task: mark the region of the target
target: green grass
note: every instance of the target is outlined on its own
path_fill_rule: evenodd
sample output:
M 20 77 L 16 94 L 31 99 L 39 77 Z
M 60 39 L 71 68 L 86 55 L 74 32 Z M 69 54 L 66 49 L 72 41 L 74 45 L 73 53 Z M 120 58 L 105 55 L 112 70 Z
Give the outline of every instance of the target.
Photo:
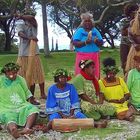
M 79 132 L 81 133 L 76 134 L 75 132 L 76 136 L 77 134 L 77 138 L 85 137 L 90 138 L 92 137 L 90 136 L 97 136 L 101 139 L 110 134 L 120 132 L 124 129 L 117 129 L 111 128 L 107 127 L 109 128 L 100 128 L 96 129 L 98 128 L 94 129 L 85 129 L 84 131 L 84 129 Z M 69 137 L 75 133 L 68 133 L 68 135 L 66 132 L 65 136 L 68 137 Z
M 46 88 L 48 88 L 53 81 L 52 72 L 58 68 L 65 68 L 69 71 L 74 72 L 75 52 L 60 52 L 58 53 L 51 53 L 51 56 L 47 58 L 45 58 L 43 54 L 40 55 L 43 65 L 45 73 L 46 84 Z M 89 136 L 93 136 L 98 135 L 101 139 L 107 135 L 110 134 L 118 132 L 123 131 L 123 128 L 119 128 L 115 127 L 116 128 L 110 127 L 109 127 L 105 129 L 97 129 L 81 130 L 80 133 L 77 134 L 79 138 L 80 137 Z M 105 49 L 100 53 L 100 57 L 101 63 L 103 59 L 107 57 L 113 57 L 116 61 L 117 65 L 120 66 L 120 62 L 119 51 L 118 49 L 111 50 L 113 49 Z M 17 58 L 17 54 L 0 54 L 0 67 L 1 67 L 5 64 L 9 62 L 16 62 Z M 65 134 L 66 138 L 67 137 L 71 136 L 77 133 L 68 133 L 70 134 Z M 122 71 L 119 71 L 121 72 L 117 75 L 121 75 L 122 77 Z M 138 139 L 140 138 L 140 135 L 138 135 L 138 137 L 135 138 Z M 103 77 L 103 73 L 102 76 L 100 77 Z M 102 64 L 101 67 L 102 69 Z
M 46 58 L 45 58 L 43 54 L 40 55 L 42 63 L 43 63 L 43 65 L 45 73 L 45 77 L 46 81 L 51 81 L 53 80 L 52 76 L 52 72 L 56 70 L 58 68 L 65 68 L 69 71 L 74 72 L 75 55 L 75 53 L 73 52 L 60 52 L 58 53 L 51 53 L 50 57 Z M 118 66 L 120 66 L 119 51 L 118 49 L 113 49 L 115 50 L 110 49 L 106 49 L 102 51 L 100 55 L 101 61 L 101 63 L 103 59 L 107 57 L 113 57 L 116 61 Z M 16 62 L 17 56 L 16 54 L 2 54 L 4 55 L 0 55 L 0 67 L 1 67 L 5 64 L 9 62 Z
M 75 57 L 76 54 L 73 52 L 59 52 L 55 53 L 51 53 L 50 57 L 44 57 L 44 54 L 40 54 L 40 56 L 43 66 L 45 74 L 46 83 L 45 84 L 45 90 L 46 92 L 48 88 L 53 82 L 53 72 L 58 68 L 65 68 L 70 72 L 74 73 L 74 69 Z M 101 63 L 103 59 L 107 57 L 113 57 L 116 61 L 117 65 L 120 66 L 119 51 L 118 49 L 105 49 L 101 51 L 100 55 Z M 10 62 L 16 62 L 17 58 L 17 54 L 0 54 L 0 67 L 1 67 L 7 63 Z M 38 99 L 39 97 L 39 88 L 37 88 L 35 95 Z M 101 70 L 101 77 L 103 77 L 103 74 Z M 122 72 L 119 73 L 122 75 Z M 102 68 L 102 65 L 101 66 Z

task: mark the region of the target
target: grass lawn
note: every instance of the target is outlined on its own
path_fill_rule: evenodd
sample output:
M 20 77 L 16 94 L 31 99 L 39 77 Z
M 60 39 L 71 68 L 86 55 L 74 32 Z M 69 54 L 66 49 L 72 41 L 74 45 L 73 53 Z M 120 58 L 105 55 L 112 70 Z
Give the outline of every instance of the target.
M 46 91 L 48 87 L 49 86 L 53 83 L 52 72 L 58 68 L 66 68 L 68 71 L 73 72 L 74 72 L 75 53 L 73 52 L 62 52 L 60 53 L 51 53 L 51 55 L 49 58 L 45 58 L 43 54 L 40 55 L 44 68 L 45 73 L 46 85 Z M 121 125 L 121 127 L 118 122 L 117 126 L 111 125 L 107 126 L 109 127 L 105 129 L 100 129 L 82 130 L 78 133 L 74 133 L 64 134 L 64 137 L 69 138 L 67 137 L 76 136 L 72 139 L 78 139 L 83 138 L 89 140 L 87 139 L 102 139 L 108 135 L 118 133 L 119 136 L 121 132 L 125 132 L 127 133 L 128 126 L 126 124 L 126 127 L 124 128 L 125 125 Z M 120 67 L 120 61 L 119 54 L 119 50 L 117 49 L 111 50 L 113 49 L 106 49 L 102 51 L 101 52 L 100 56 L 101 61 L 101 63 L 103 59 L 107 57 L 113 57 L 116 61 L 118 66 Z M 0 67 L 9 62 L 16 62 L 17 56 L 16 54 L 0 54 Z M 135 124 L 139 124 L 135 122 L 133 127 L 128 130 L 129 131 L 134 128 L 135 128 Z M 140 135 L 138 135 L 134 138 L 139 139 L 140 139 Z M 122 69 L 119 74 L 119 75 L 123 76 L 122 71 Z M 101 77 L 103 77 L 103 73 L 101 73 Z M 37 95 L 38 93 L 38 88 L 36 92 Z M 97 138 L 96 137 L 97 134 Z M 102 68 L 102 65 L 101 66 Z
M 46 82 L 52 81 L 53 80 L 52 76 L 52 72 L 56 70 L 58 68 L 66 68 L 68 71 L 73 72 L 74 72 L 75 53 L 73 52 L 61 52 L 57 53 L 51 53 L 50 57 L 46 58 L 45 58 L 43 54 L 40 55 L 44 68 L 45 74 Z M 101 57 L 101 63 L 103 59 L 107 57 L 113 57 L 116 61 L 118 66 L 120 66 L 119 51 L 118 49 L 113 49 L 115 50 L 110 49 L 106 49 L 102 51 L 100 55 Z M 16 62 L 17 56 L 16 54 L 5 54 L 7 55 L 3 54 L 4 55 L 0 54 L 0 67 L 1 67 L 5 64 L 9 62 Z
M 53 77 L 52 73 L 58 68 L 65 68 L 70 72 L 74 73 L 75 54 L 74 52 L 58 52 L 56 53 L 51 53 L 50 57 L 46 58 L 45 59 L 44 54 L 40 54 L 41 60 L 42 61 L 45 73 L 46 85 L 45 89 L 47 90 L 49 86 L 53 83 Z M 120 67 L 120 63 L 119 50 L 117 49 L 106 49 L 102 50 L 100 55 L 101 63 L 103 59 L 107 57 L 113 57 L 116 61 L 118 66 Z M 0 67 L 1 67 L 5 64 L 9 62 L 16 62 L 17 58 L 17 54 L 0 54 Z M 38 98 L 38 93 L 39 91 L 37 87 L 36 94 L 35 94 Z M 103 74 L 101 70 L 101 77 L 103 77 Z M 122 75 L 122 71 L 120 71 L 119 75 Z M 102 65 L 101 66 L 102 68 Z

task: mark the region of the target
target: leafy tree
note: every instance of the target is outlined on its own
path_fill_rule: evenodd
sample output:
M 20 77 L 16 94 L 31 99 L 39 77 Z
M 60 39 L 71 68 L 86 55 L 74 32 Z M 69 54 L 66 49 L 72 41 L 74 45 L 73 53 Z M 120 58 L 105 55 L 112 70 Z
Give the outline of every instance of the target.
M 106 40 L 113 48 L 115 47 L 114 43 L 114 39 L 118 37 L 119 33 L 119 27 L 117 23 L 123 18 L 123 8 L 125 4 L 132 2 L 140 2 L 137 0 L 85 0 L 54 0 L 50 5 L 51 9 L 50 7 L 49 17 L 51 17 L 51 19 L 52 23 L 56 23 L 58 25 L 67 32 L 68 37 L 71 38 L 73 34 L 73 29 L 78 27 L 77 26 L 80 24 L 80 14 L 83 12 L 90 11 L 94 16 L 96 26 L 100 31 L 102 35 Z
M 15 34 L 15 20 L 16 22 L 15 14 L 18 10 L 19 11 L 23 10 L 24 6 L 24 1 L 14 0 L 1 0 L 0 3 L 0 29 L 4 32 L 5 36 L 4 49 L 6 51 L 10 51 L 11 49 L 11 42 Z

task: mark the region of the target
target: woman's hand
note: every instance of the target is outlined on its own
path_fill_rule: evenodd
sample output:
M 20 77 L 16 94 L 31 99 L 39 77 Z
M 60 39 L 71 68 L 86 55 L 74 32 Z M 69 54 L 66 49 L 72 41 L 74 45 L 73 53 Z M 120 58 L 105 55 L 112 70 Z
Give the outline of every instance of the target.
M 65 119 L 68 119 L 69 117 L 69 116 L 62 114 L 61 117 Z
M 121 104 L 125 102 L 125 98 L 121 98 L 120 100 L 114 99 L 108 101 L 108 102 L 113 103 L 121 103 Z
M 33 40 L 37 42 L 39 40 L 35 37 L 30 37 L 29 40 Z
M 68 117 L 70 118 L 68 119 L 75 119 L 75 116 L 73 115 Z
M 68 116 L 64 114 L 60 111 L 61 112 L 58 112 L 61 117 L 66 119 Z
M 99 46 L 103 45 L 103 42 L 96 37 L 94 39 L 94 43 Z
M 135 46 L 135 50 L 138 51 L 140 51 L 140 45 L 136 45 L 138 46 Z
M 100 92 L 98 95 L 99 95 L 99 104 L 103 104 L 104 100 L 104 96 L 103 93 Z
M 88 39 L 85 41 L 85 45 L 88 44 L 92 43 L 94 41 L 92 39 Z
M 119 101 L 120 103 L 124 103 L 126 101 L 125 98 L 121 98 Z

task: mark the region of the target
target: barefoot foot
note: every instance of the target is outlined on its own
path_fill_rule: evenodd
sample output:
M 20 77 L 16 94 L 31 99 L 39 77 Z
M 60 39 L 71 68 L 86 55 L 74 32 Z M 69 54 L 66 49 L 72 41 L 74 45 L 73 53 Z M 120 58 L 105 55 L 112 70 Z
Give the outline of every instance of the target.
M 47 96 L 45 95 L 41 95 L 40 99 L 45 99 L 46 101 Z
M 11 132 L 10 133 L 15 139 L 19 138 L 21 136 L 18 130 L 16 129 Z
M 32 129 L 28 128 L 24 128 L 24 129 L 20 131 L 21 136 L 22 135 L 27 134 L 32 134 L 34 131 Z
M 95 128 L 106 128 L 107 126 L 107 120 L 100 120 L 102 121 L 95 122 L 94 125 Z

